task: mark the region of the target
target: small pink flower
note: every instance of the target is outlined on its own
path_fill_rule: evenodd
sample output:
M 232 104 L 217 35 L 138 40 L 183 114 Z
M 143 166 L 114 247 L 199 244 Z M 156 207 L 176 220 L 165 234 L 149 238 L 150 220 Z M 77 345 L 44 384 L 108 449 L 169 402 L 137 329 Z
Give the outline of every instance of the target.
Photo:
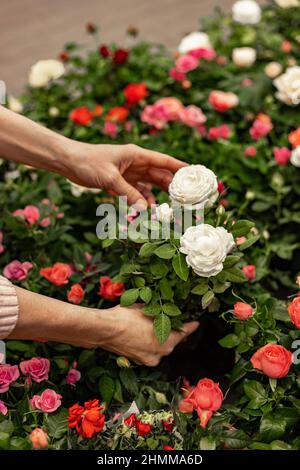
M 5 417 L 8 413 L 8 410 L 6 406 L 2 400 L 0 400 L 0 414 L 4 415 Z
M 203 137 L 207 136 L 206 135 L 206 127 L 203 125 L 199 125 L 198 127 L 197 125 L 197 130 L 199 134 Z
M 0 231 L 0 253 L 1 255 L 4 251 L 3 240 L 3 233 L 4 232 Z
M 178 70 L 174 67 L 172 68 L 171 68 L 169 72 L 169 76 L 173 79 L 180 82 L 184 81 L 186 78 L 186 77 L 185 73 L 178 72 Z
M 247 241 L 247 238 L 244 236 L 239 236 L 241 237 L 237 237 L 236 240 L 236 245 L 239 246 L 243 244 L 243 243 Z
M 275 160 L 278 164 L 279 165 L 284 166 L 288 164 L 291 156 L 291 151 L 286 147 L 275 147 L 273 150 Z
M 36 357 L 29 360 L 23 361 L 20 363 L 20 367 L 21 371 L 24 375 L 29 376 L 33 380 L 38 383 L 43 381 L 48 380 L 50 367 L 50 361 L 45 358 L 40 358 Z
M 206 122 L 207 119 L 200 108 L 194 105 L 190 105 L 183 109 L 181 113 L 180 114 L 180 118 L 183 123 L 190 127 L 197 127 L 201 125 Z
M 267 135 L 268 135 L 271 130 L 272 130 L 273 126 L 271 122 L 265 122 L 259 119 L 256 119 L 253 123 L 251 128 L 250 128 L 249 132 L 251 136 L 254 140 L 258 140 Z
M 118 125 L 114 122 L 107 121 L 106 123 L 105 121 L 103 132 L 104 134 L 112 138 L 114 138 L 117 136 L 118 132 Z
M 247 265 L 242 267 L 242 270 L 248 280 L 255 280 L 256 276 L 256 266 L 254 265 Z
M 216 51 L 212 48 L 200 48 L 192 50 L 188 54 L 197 59 L 202 59 L 210 61 L 215 59 L 216 57 Z
M 65 215 L 63 212 L 61 212 L 57 214 L 57 219 L 63 219 Z
M 46 217 L 42 219 L 40 223 L 40 226 L 44 228 L 49 227 L 47 226 L 51 225 L 51 221 L 49 217 Z
M 217 140 L 221 139 L 226 140 L 230 137 L 231 132 L 230 127 L 226 124 L 224 124 L 218 127 L 211 127 L 208 132 L 208 139 L 211 140 Z
M 188 55 L 183 55 L 178 58 L 175 64 L 176 69 L 179 73 L 183 73 L 184 74 L 195 69 L 199 66 L 199 60 L 191 55 L 187 54 Z
M 19 371 L 18 366 L 12 366 L 7 364 L 4 364 L 0 365 L 0 393 L 4 393 L 8 391 L 9 389 L 10 384 L 14 382 L 18 379 L 20 375 Z
M 245 148 L 244 155 L 247 157 L 252 157 L 256 156 L 257 152 L 257 149 L 253 146 L 249 146 Z
M 17 281 L 21 281 L 26 279 L 28 275 L 29 270 L 33 267 L 32 263 L 28 262 L 23 262 L 23 263 L 17 260 L 14 260 L 5 266 L 3 273 L 6 278 L 10 280 Z
M 69 385 L 73 385 L 81 379 L 81 372 L 76 369 L 70 369 L 66 377 L 66 381 Z
M 36 409 L 41 411 L 45 413 L 51 413 L 56 411 L 61 405 L 61 400 L 62 396 L 51 389 L 45 389 L 47 390 L 43 391 L 41 395 L 34 395 L 30 401 L 30 405 L 31 405 L 33 409 Z
M 39 209 L 35 206 L 31 205 L 27 205 L 24 209 L 19 209 L 13 212 L 12 216 L 20 216 L 24 218 L 29 224 L 31 227 L 40 217 Z
M 242 85 L 245 87 L 248 87 L 252 85 L 253 83 L 253 81 L 251 79 L 247 78 L 246 78 L 242 81 Z
M 126 121 L 124 125 L 124 128 L 126 132 L 130 133 L 132 130 L 132 128 L 133 126 L 131 121 Z

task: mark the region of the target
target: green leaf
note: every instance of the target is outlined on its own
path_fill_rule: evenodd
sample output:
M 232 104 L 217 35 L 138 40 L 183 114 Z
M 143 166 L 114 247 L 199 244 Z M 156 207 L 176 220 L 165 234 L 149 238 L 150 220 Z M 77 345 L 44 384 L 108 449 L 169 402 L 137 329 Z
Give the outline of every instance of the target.
M 160 258 L 165 259 L 171 259 L 174 255 L 176 251 L 176 249 L 171 245 L 167 243 L 163 245 L 162 245 L 155 249 L 154 254 Z
M 113 378 L 112 378 L 108 375 L 103 375 L 100 377 L 99 384 L 99 390 L 101 397 L 106 403 L 107 404 L 109 404 L 114 394 L 115 390 L 115 383 Z
M 164 278 L 159 281 L 159 287 L 161 294 L 162 299 L 165 300 L 173 300 L 174 295 L 173 290 L 167 278 Z
M 8 433 L 0 432 L 0 449 L 8 450 L 9 448 L 9 437 L 10 437 Z
M 179 308 L 174 304 L 170 303 L 167 303 L 163 305 L 163 312 L 169 316 L 177 316 L 181 315 L 181 312 Z
M 135 287 L 140 288 L 144 287 L 145 285 L 145 280 L 144 278 L 140 276 L 136 276 L 134 279 L 134 281 Z
M 93 361 L 95 356 L 95 352 L 92 350 L 85 350 L 83 351 L 82 351 L 79 357 L 78 362 L 79 369 L 81 369 L 87 366 L 90 366 L 91 362 Z
M 126 390 L 132 395 L 132 398 L 137 396 L 139 394 L 139 390 L 137 377 L 133 369 L 131 368 L 127 368 L 125 369 L 121 369 L 119 375 L 120 373 L 120 378 L 121 382 Z
M 246 395 L 249 399 L 253 399 L 260 398 L 265 399 L 269 396 L 266 390 L 262 384 L 254 380 L 247 380 L 246 382 L 245 380 L 243 387 L 244 387 L 244 391 Z
M 186 263 L 185 258 L 183 254 L 179 253 L 172 259 L 172 263 L 174 270 L 178 277 L 184 281 L 187 281 L 189 274 L 189 268 Z
M 47 428 L 49 436 L 53 438 L 54 439 L 58 439 L 65 435 L 67 433 L 68 427 L 67 416 L 68 418 L 68 411 L 65 409 L 60 408 L 57 412 L 50 414 L 47 415 Z
M 231 283 L 230 282 L 226 282 L 222 283 L 218 281 L 219 280 L 213 278 L 212 280 L 213 282 L 213 289 L 214 293 L 222 293 L 226 291 L 231 285 Z
M 208 279 L 200 279 L 197 283 L 195 287 L 192 289 L 191 293 L 197 295 L 202 295 L 206 293 L 208 289 Z
M 233 225 L 231 231 L 233 236 L 236 237 L 244 236 L 248 234 L 251 228 L 255 226 L 256 225 L 252 222 L 247 220 L 239 220 Z
M 224 443 L 226 447 L 226 448 L 233 449 L 241 449 L 246 447 L 247 448 L 251 441 L 249 437 L 244 431 L 240 430 L 226 430 L 228 431 L 224 431 L 220 437 L 221 439 Z
M 122 387 L 119 379 L 115 379 L 115 384 L 114 397 L 113 395 L 114 400 L 115 400 L 121 403 L 124 403 L 123 395 L 122 391 Z
M 137 300 L 139 296 L 139 289 L 137 288 L 132 288 L 134 289 L 129 289 L 125 291 L 121 297 L 120 302 L 122 306 L 129 306 L 135 303 Z
M 162 313 L 158 314 L 155 319 L 153 324 L 154 328 L 154 333 L 160 344 L 164 343 L 168 337 L 171 331 L 171 322 L 168 316 Z
M 203 309 L 206 309 L 210 304 L 213 301 L 214 297 L 214 292 L 212 290 L 208 290 L 204 295 L 202 298 L 201 303 Z
M 160 304 L 156 303 L 152 303 L 147 306 L 143 308 L 143 311 L 145 315 L 150 316 L 154 316 L 158 315 L 161 311 L 161 307 Z
M 146 286 L 147 287 L 142 287 L 140 290 L 139 295 L 142 301 L 146 303 L 147 304 L 151 301 L 152 297 L 152 291 L 150 287 Z
M 12 434 L 14 430 L 14 426 L 13 422 L 7 419 L 3 420 L 5 421 L 0 422 L 0 432 L 4 432 L 8 434 Z
M 226 275 L 226 279 L 231 282 L 237 283 L 241 283 L 246 281 L 246 278 L 242 270 L 238 268 L 234 267 L 232 267 L 224 271 Z
M 285 434 L 286 426 L 286 421 L 283 419 L 278 419 L 276 413 L 271 412 L 264 415 L 261 420 L 260 427 L 260 435 L 262 440 L 268 443 L 281 437 Z
M 211 436 L 206 436 L 208 437 L 202 437 L 200 440 L 200 450 L 216 450 L 216 442 L 215 438 Z
M 240 261 L 240 256 L 232 255 L 228 255 L 230 256 L 227 256 L 224 262 L 224 269 L 233 267 L 236 263 Z
M 150 243 L 146 242 L 148 243 L 143 244 L 140 249 L 139 254 L 139 256 L 144 257 L 150 257 L 154 252 L 157 249 L 157 245 L 153 244 L 154 243 Z
M 217 342 L 223 347 L 226 348 L 231 348 L 235 347 L 239 344 L 240 340 L 238 336 L 232 333 L 231 333 L 227 335 Z
M 165 263 L 158 259 L 153 262 L 152 262 L 150 266 L 150 270 L 153 276 L 157 278 L 162 278 L 166 276 L 168 272 L 168 267 Z

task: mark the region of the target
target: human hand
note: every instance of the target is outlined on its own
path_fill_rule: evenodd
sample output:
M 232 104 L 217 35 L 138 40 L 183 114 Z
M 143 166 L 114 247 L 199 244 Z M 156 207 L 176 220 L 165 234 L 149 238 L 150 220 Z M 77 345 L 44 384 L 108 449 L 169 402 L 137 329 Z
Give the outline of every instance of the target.
M 187 164 L 169 156 L 131 144 L 123 145 L 97 145 L 74 142 L 70 146 L 68 164 L 68 168 L 65 174 L 70 180 L 82 186 L 97 188 L 103 188 L 121 196 L 127 196 L 129 205 L 135 205 L 139 208 L 145 208 L 149 205 L 155 203 L 155 199 L 151 192 L 151 186 L 152 184 L 166 191 L 173 178 L 173 174 Z

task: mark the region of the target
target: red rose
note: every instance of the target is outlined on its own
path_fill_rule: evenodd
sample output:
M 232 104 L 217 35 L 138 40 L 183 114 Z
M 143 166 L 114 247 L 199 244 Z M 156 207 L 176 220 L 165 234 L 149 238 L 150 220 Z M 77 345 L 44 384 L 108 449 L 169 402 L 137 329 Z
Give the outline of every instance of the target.
M 163 450 L 169 451 L 172 450 L 176 450 L 174 448 L 168 445 L 163 445 Z
M 266 375 L 271 378 L 280 378 L 285 377 L 288 373 L 293 360 L 293 356 L 292 353 L 282 346 L 276 344 L 270 343 L 257 350 L 254 354 L 250 359 L 251 363 L 254 368 L 262 371 Z
M 253 315 L 253 308 L 249 304 L 242 302 L 239 301 L 234 304 L 234 316 L 241 320 L 246 320 Z
M 87 126 L 92 120 L 93 118 L 93 114 L 86 106 L 82 106 L 77 108 L 76 108 L 71 112 L 70 116 L 70 120 L 79 125 Z
M 59 263 L 56 263 L 51 267 L 42 268 L 40 271 L 40 275 L 46 278 L 48 281 L 57 286 L 62 286 L 68 283 L 69 278 L 72 274 L 72 270 L 68 264 L 57 262 Z
M 129 52 L 125 49 L 121 49 L 121 48 L 116 50 L 113 56 L 113 63 L 117 65 L 121 65 L 125 63 L 127 61 L 129 54 Z
M 84 291 L 80 284 L 74 284 L 71 288 L 67 295 L 68 301 L 74 304 L 79 305 L 82 301 L 84 297 Z
M 104 276 L 100 278 L 100 289 L 98 293 L 99 295 L 105 299 L 112 301 L 116 300 L 125 292 L 124 283 L 120 282 L 113 282 L 109 276 Z
M 291 320 L 299 330 L 300 328 L 300 297 L 295 297 L 297 298 L 294 298 L 291 304 L 289 304 L 288 308 L 288 312 L 290 316 Z
M 169 420 L 163 420 L 162 423 L 164 430 L 168 431 L 166 432 L 171 432 L 173 430 L 174 424 L 175 424 L 173 419 L 171 418 L 167 419 Z
M 129 112 L 127 108 L 123 107 L 115 107 L 110 109 L 105 118 L 105 120 L 109 122 L 122 123 L 126 120 Z
M 124 420 L 124 425 L 130 428 L 131 428 L 135 425 L 136 419 L 136 415 L 135 413 L 131 413 L 133 414 L 129 414 L 131 415 L 125 419 Z
M 107 58 L 110 54 L 109 48 L 104 44 L 100 46 L 98 50 L 100 55 L 104 58 Z
M 84 407 L 76 404 L 69 408 L 68 425 L 69 428 L 73 428 L 75 427 L 78 433 L 85 438 L 91 438 L 97 433 L 102 431 L 104 426 L 105 417 L 102 413 L 103 407 L 100 406 L 98 400 L 92 400 L 85 402 Z
M 146 85 L 143 83 L 133 83 L 128 85 L 124 88 L 123 93 L 127 101 L 127 105 L 132 105 L 136 104 L 141 101 L 144 100 L 148 93 Z
M 138 420 L 136 420 L 135 423 L 136 431 L 138 435 L 143 437 L 151 433 L 152 429 L 152 427 L 151 425 L 147 423 L 143 423 L 142 421 Z
M 251 280 L 255 280 L 256 276 L 256 269 L 255 265 L 247 265 L 242 267 L 242 270 L 247 279 L 251 281 Z

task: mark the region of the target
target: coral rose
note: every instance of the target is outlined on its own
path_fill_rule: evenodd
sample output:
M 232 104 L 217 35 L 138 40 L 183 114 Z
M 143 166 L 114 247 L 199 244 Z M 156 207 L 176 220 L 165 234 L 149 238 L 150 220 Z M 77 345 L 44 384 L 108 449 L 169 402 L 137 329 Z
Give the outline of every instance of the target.
M 239 102 L 239 99 L 237 95 L 231 92 L 227 92 L 215 90 L 210 93 L 209 98 L 209 102 L 212 107 L 217 111 L 222 113 L 227 111 L 228 110 L 237 106 Z
M 253 367 L 261 371 L 266 375 L 271 378 L 281 378 L 285 377 L 288 373 L 291 365 L 293 361 L 293 357 L 292 353 L 282 346 L 276 344 L 270 343 L 257 350 L 253 355 L 250 360 Z
M 35 428 L 31 433 L 29 436 L 29 439 L 34 449 L 43 449 L 47 448 L 48 444 L 48 435 L 44 432 L 42 428 Z
M 256 266 L 254 265 L 247 265 L 242 267 L 242 270 L 247 279 L 251 281 L 256 279 Z
M 106 121 L 118 123 L 122 123 L 126 121 L 129 112 L 127 108 L 123 107 L 114 107 L 109 110 L 105 118 Z
M 23 361 L 20 363 L 20 367 L 21 371 L 24 375 L 28 376 L 35 382 L 39 383 L 48 379 L 50 367 L 50 361 L 46 358 L 42 358 L 36 357 L 29 360 Z
M 300 146 L 300 127 L 295 130 L 290 132 L 289 137 L 289 141 L 293 148 Z
M 104 276 L 100 278 L 100 289 L 98 293 L 99 295 L 105 299 L 112 301 L 116 300 L 125 292 L 124 283 L 120 282 L 113 282 L 109 276 Z
M 293 322 L 298 329 L 300 329 L 300 297 L 297 297 L 293 299 L 292 303 L 289 304 L 288 308 L 288 312 L 292 322 Z
M 67 295 L 68 301 L 76 305 L 78 305 L 83 301 L 84 297 L 84 291 L 80 284 L 74 284 L 71 288 Z
M 233 312 L 235 317 L 236 317 L 241 320 L 246 320 L 253 315 L 253 308 L 249 304 L 242 302 L 239 301 L 234 304 L 234 310 Z
M 70 266 L 67 264 L 59 262 L 57 262 L 51 267 L 42 268 L 40 271 L 40 275 L 46 278 L 48 281 L 57 286 L 62 286 L 68 283 L 69 279 L 69 278 L 72 274 L 72 270 Z

